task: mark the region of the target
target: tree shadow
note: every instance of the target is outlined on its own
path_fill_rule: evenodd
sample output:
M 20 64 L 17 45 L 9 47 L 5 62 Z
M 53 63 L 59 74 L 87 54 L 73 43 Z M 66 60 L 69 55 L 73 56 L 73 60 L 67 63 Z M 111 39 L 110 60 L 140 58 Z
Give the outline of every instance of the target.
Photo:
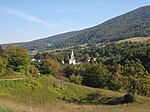
M 123 98 L 124 97 L 110 97 L 102 96 L 101 94 L 95 93 L 92 93 L 88 94 L 86 98 L 81 98 L 79 102 L 80 103 L 84 103 L 85 102 L 89 104 L 100 105 L 98 104 L 109 105 L 115 105 L 122 104 Z
M 102 95 L 98 93 L 91 93 L 89 94 L 85 97 L 84 98 L 82 97 L 78 98 L 80 99 L 73 98 L 69 99 L 69 100 L 65 98 L 63 98 L 64 101 L 73 102 L 73 103 L 82 104 L 98 105 L 100 104 L 103 105 L 116 105 L 123 104 L 123 97 L 109 97 Z

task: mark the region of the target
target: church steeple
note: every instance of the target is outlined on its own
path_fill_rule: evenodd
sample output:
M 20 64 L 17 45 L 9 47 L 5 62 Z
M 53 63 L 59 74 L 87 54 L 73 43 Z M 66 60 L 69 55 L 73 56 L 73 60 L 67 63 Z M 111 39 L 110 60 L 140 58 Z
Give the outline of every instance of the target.
M 74 57 L 74 53 L 72 49 L 71 58 L 72 60 L 76 59 Z
M 69 64 L 74 64 L 75 65 L 76 64 L 76 60 L 75 59 L 73 50 L 72 49 L 71 58 L 69 60 Z

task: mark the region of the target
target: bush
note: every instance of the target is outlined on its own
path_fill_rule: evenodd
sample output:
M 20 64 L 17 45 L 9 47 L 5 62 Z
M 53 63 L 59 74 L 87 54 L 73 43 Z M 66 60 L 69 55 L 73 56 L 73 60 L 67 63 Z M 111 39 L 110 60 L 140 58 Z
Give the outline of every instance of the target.
M 46 74 L 52 74 L 53 76 L 57 76 L 59 73 L 60 75 L 60 73 L 62 70 L 60 64 L 56 61 L 50 57 L 48 58 L 44 61 L 44 69 L 45 69 L 43 73 Z
M 39 73 L 39 71 L 33 64 L 30 68 L 30 72 L 33 77 L 38 77 Z
M 70 64 L 72 65 L 68 65 L 64 67 L 65 76 L 68 78 L 71 77 L 69 76 L 73 74 L 77 75 L 81 75 L 82 72 L 84 68 L 82 65 L 83 64 L 77 65 L 76 65 Z
M 10 78 L 15 77 L 19 75 L 18 73 L 13 71 L 11 68 L 7 67 L 3 74 L 0 76 L 0 78 Z
M 66 82 L 69 82 L 69 79 L 68 78 L 64 78 L 65 83 Z
M 29 81 L 28 79 L 25 83 L 27 88 L 28 88 L 35 91 L 40 90 L 38 89 L 42 88 L 41 82 L 40 84 L 37 80 L 31 79 Z
M 123 103 L 131 103 L 136 101 L 136 96 L 134 94 L 128 93 L 125 95 L 124 96 Z
M 137 94 L 143 95 L 146 96 L 150 96 L 150 77 L 149 76 L 145 78 L 139 78 L 137 86 Z
M 122 87 L 123 89 L 124 83 L 123 85 L 123 80 L 127 81 L 126 80 L 126 79 L 119 74 L 117 73 L 113 75 L 112 76 L 110 83 L 111 81 L 111 83 L 109 87 L 110 90 L 117 91 L 121 90 Z
M 79 84 L 80 85 L 82 81 L 82 77 L 78 75 L 79 76 L 75 76 L 73 73 L 69 78 L 70 82 L 77 84 Z

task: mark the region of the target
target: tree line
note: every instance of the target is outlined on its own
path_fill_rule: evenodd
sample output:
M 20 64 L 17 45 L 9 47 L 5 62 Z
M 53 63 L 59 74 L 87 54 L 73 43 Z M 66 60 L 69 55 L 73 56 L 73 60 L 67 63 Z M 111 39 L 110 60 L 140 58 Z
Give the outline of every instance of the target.
M 150 96 L 150 54 L 150 40 L 145 42 L 137 43 L 130 42 L 118 43 L 111 43 L 101 47 L 95 46 L 97 45 L 92 45 L 83 49 L 79 47 L 75 47 L 75 56 L 77 60 L 83 62 L 77 65 L 60 64 L 62 60 L 67 62 L 70 54 L 70 50 L 65 50 L 62 52 L 50 52 L 52 53 L 45 52 L 41 53 L 37 53 L 34 57 L 36 61 L 30 63 L 30 58 L 27 51 L 24 48 L 11 45 L 8 46 L 5 51 L 0 48 L 0 77 L 4 76 L 11 77 L 12 75 L 16 76 L 36 76 L 40 73 L 44 75 L 48 75 L 50 74 L 56 77 L 63 77 L 64 81 L 69 81 L 73 83 L 80 84 L 96 88 L 104 88 L 109 89 L 115 91 L 126 91 L 134 94 L 138 94 L 148 96 Z M 88 61 L 89 59 L 90 57 L 90 61 Z
M 97 88 L 105 88 L 110 89 L 116 91 L 126 91 L 142 95 L 150 95 L 150 41 L 145 41 L 147 42 L 132 43 L 134 42 L 114 43 L 106 44 L 106 45 L 102 47 L 98 47 L 97 45 L 93 45 L 93 44 L 88 47 L 83 48 L 79 47 L 75 47 L 74 49 L 75 53 L 75 57 L 77 61 L 82 62 L 81 64 L 77 65 L 70 65 L 66 64 L 62 66 L 62 71 L 64 72 L 64 76 L 71 82 Z M 50 56 L 51 57 L 55 60 L 60 63 L 63 60 L 67 63 L 69 59 L 70 51 L 72 50 L 64 50 L 63 52 L 61 51 L 48 53 L 48 52 L 39 53 L 34 57 L 37 59 L 41 59 L 46 58 Z M 93 60 L 95 57 L 96 61 Z

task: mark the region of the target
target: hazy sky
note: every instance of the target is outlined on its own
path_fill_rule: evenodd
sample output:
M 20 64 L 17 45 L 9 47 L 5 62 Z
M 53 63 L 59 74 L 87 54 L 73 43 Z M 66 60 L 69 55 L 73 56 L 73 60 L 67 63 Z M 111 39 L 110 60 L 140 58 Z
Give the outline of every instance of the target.
M 0 0 L 0 44 L 5 43 L 20 42 L 33 40 L 65 32 L 71 31 L 78 30 L 96 25 L 97 25 L 105 21 L 114 17 L 135 9 L 142 6 L 150 5 L 150 0 Z

